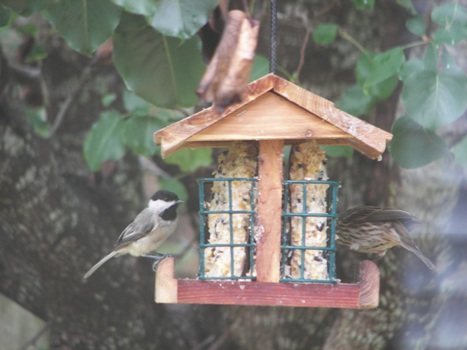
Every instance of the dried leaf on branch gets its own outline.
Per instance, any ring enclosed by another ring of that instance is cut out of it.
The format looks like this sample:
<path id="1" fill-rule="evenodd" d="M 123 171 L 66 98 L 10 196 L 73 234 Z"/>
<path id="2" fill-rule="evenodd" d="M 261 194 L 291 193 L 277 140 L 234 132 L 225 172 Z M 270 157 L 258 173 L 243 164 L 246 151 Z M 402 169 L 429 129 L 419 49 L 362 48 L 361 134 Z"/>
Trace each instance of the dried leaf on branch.
<path id="1" fill-rule="evenodd" d="M 241 100 L 250 76 L 250 72 L 257 44 L 257 40 L 259 29 L 259 21 L 248 18 L 244 12 L 239 10 L 233 10 L 228 13 L 227 22 L 221 40 L 211 61 L 208 66 L 204 75 L 197 89 L 197 93 L 203 101 L 210 103 L 214 103 L 217 108 L 221 110 L 232 104 Z"/>

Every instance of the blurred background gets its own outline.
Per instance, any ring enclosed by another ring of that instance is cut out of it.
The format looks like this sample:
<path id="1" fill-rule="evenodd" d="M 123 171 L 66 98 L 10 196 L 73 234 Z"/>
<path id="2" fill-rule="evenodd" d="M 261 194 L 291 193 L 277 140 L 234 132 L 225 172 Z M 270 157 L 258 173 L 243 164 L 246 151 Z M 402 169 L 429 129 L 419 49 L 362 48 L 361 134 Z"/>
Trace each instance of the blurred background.
<path id="1" fill-rule="evenodd" d="M 420 218 L 425 225 L 411 235 L 440 271 L 432 272 L 410 252 L 395 247 L 378 263 L 381 273 L 380 305 L 374 310 L 361 310 L 195 305 L 163 305 L 154 303 L 154 274 L 148 259 L 124 257 L 110 261 L 86 283 L 81 276 L 111 249 L 119 234 L 145 206 L 150 196 L 160 187 L 174 191 L 186 202 L 180 208 L 180 228 L 158 251 L 176 255 L 176 273 L 179 278 L 195 278 L 198 268 L 198 198 L 196 178 L 210 176 L 216 167 L 217 149 L 183 150 L 163 161 L 153 139 L 154 132 L 202 109 L 195 91 L 224 27 L 223 9 L 240 9 L 262 23 L 250 81 L 269 73 L 270 27 L 270 1 L 183 1 L 178 8 L 173 2 L 101 0 L 86 4 L 75 0 L 0 1 L 0 241 L 0 349 L 412 349 L 467 349 L 467 301 L 466 286 L 467 260 L 467 114 L 467 1 L 384 0 L 307 0 L 277 1 L 276 74 L 336 103 L 338 107 L 395 135 L 381 161 L 373 161 L 346 147 L 327 147 L 329 179 L 340 181 L 338 212 L 361 204 L 405 209 Z M 356 256 L 340 249 L 337 256 L 337 277 L 351 282 L 355 277 Z"/>

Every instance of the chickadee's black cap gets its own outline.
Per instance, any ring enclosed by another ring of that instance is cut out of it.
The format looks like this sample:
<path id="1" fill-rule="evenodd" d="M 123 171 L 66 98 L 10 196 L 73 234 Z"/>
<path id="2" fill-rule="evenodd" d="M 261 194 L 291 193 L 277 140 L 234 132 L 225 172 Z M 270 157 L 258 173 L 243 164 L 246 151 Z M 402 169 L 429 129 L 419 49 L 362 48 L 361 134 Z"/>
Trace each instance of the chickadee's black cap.
<path id="1" fill-rule="evenodd" d="M 179 200 L 178 196 L 174 193 L 166 190 L 158 190 L 151 198 L 151 200 L 155 201 L 158 200 L 162 200 L 168 202 L 174 201 L 178 201 Z"/>

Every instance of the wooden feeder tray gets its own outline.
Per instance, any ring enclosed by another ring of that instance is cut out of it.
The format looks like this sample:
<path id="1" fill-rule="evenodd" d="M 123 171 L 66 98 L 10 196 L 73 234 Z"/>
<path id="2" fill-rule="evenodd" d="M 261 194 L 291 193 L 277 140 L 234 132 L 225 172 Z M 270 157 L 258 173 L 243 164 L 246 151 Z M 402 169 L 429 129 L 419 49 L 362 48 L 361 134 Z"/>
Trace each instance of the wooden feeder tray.
<path id="1" fill-rule="evenodd" d="M 212 281 L 204 281 L 189 279 L 174 279 L 174 257 L 167 257 L 158 264 L 156 272 L 155 285 L 155 303 L 207 304 L 230 305 L 271 306 L 316 307 L 365 309 L 378 307 L 379 298 L 380 271 L 374 262 L 366 260 L 359 263 L 359 280 L 355 283 L 338 283 L 334 284 L 322 283 L 300 283 L 288 282 L 272 283 L 268 282 L 220 280 Z"/>

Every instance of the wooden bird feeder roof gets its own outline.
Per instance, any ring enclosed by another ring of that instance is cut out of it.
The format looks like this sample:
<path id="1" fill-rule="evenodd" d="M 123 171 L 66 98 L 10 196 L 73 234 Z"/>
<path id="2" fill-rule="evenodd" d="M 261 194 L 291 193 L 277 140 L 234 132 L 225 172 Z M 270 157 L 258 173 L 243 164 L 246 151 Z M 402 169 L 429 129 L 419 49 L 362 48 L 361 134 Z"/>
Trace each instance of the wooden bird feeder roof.
<path id="1" fill-rule="evenodd" d="M 226 147 L 231 141 L 266 140 L 283 140 L 287 143 L 313 139 L 320 145 L 349 145 L 370 158 L 375 159 L 381 156 L 385 149 L 387 144 L 392 138 L 392 134 L 378 128 L 335 107 L 333 103 L 273 74 L 269 74 L 249 84 L 241 102 L 235 104 L 220 112 L 213 106 L 190 116 L 155 133 L 156 144 L 160 145 L 162 157 L 166 157 L 181 148 L 214 147 Z"/>

